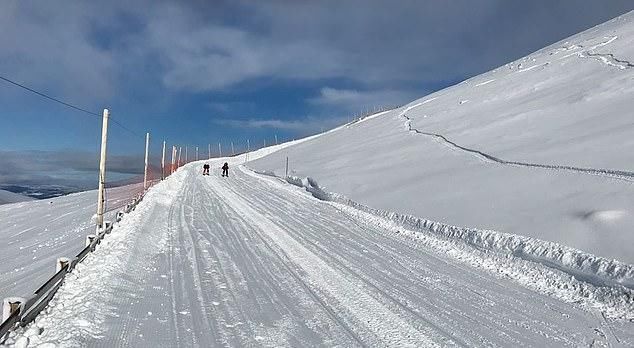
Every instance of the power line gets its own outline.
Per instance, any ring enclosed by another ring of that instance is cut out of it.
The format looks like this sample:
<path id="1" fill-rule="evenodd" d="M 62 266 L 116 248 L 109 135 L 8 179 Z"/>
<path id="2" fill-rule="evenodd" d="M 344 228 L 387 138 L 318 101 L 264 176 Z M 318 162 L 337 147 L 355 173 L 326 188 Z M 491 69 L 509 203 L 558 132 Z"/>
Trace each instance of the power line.
<path id="1" fill-rule="evenodd" d="M 0 80 L 2 80 L 20 88 L 24 89 L 37 95 L 55 102 L 65 106 L 87 114 L 98 117 L 102 118 L 102 115 L 71 104 L 63 101 L 41 92 L 7 78 L 0 75 Z M 136 136 L 143 137 L 140 134 L 130 129 L 119 122 L 115 118 L 110 118 L 110 120 L 121 128 Z"/>
<path id="2" fill-rule="evenodd" d="M 101 115 L 73 105 L 55 98 L 48 95 L 44 93 L 40 92 L 21 84 L 4 77 L 0 75 L 0 79 L 31 92 L 40 96 L 61 104 L 66 106 L 93 116 L 101 117 Z"/>

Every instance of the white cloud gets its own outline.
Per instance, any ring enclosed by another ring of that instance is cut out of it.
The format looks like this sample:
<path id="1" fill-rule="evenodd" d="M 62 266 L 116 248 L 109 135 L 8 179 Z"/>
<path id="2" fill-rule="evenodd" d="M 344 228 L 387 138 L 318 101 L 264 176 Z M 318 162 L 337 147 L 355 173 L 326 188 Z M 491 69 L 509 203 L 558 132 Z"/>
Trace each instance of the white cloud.
<path id="1" fill-rule="evenodd" d="M 305 118 L 292 120 L 270 119 L 258 119 L 254 118 L 248 119 L 217 119 L 212 122 L 221 125 L 236 128 L 261 129 L 266 128 L 297 132 L 299 134 L 305 134 L 325 130 L 344 123 L 346 120 L 340 117 L 303 117 Z"/>
<path id="2" fill-rule="evenodd" d="M 320 90 L 319 96 L 309 99 L 309 102 L 316 105 L 340 107 L 349 110 L 358 111 L 359 109 L 390 106 L 390 107 L 400 105 L 412 100 L 416 97 L 424 94 L 424 91 L 416 92 L 407 91 L 389 90 L 364 91 L 345 89 L 338 89 L 329 87 L 325 87 Z"/>

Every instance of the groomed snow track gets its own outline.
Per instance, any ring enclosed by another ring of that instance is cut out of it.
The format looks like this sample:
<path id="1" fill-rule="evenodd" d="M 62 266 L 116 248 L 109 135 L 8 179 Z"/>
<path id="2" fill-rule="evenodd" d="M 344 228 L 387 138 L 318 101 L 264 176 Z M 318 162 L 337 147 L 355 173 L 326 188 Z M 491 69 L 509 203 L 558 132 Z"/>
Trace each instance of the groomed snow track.
<path id="1" fill-rule="evenodd" d="M 198 175 L 198 166 L 186 166 L 150 191 L 142 204 L 119 225 L 101 247 L 73 272 L 46 311 L 33 325 L 11 340 L 28 338 L 31 345 L 50 343 L 66 346 L 115 347 L 304 346 L 536 346 L 634 346 L 634 322 L 610 317 L 593 308 L 529 289 L 507 275 L 471 263 L 476 258 L 494 260 L 488 252 L 453 244 L 430 235 L 423 242 L 394 230 L 339 205 L 315 199 L 303 189 L 237 167 L 228 178 Z M 556 271 L 547 270 L 545 276 L 558 276 Z M 472 259 L 462 257 L 468 252 Z"/>

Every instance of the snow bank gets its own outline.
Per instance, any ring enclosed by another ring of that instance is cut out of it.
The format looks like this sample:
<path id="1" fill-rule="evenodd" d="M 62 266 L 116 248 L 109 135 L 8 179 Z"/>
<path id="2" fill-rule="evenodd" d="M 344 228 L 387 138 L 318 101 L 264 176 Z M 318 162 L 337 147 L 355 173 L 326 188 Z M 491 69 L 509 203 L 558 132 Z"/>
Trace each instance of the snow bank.
<path id="1" fill-rule="evenodd" d="M 532 238 L 488 230 L 483 230 L 454 226 L 413 216 L 369 207 L 354 201 L 340 194 L 323 191 L 315 180 L 309 177 L 302 178 L 294 176 L 290 176 L 285 179 L 289 184 L 304 188 L 316 198 L 326 201 L 340 203 L 388 220 L 410 230 L 430 233 L 447 238 L 460 240 L 474 247 L 503 253 L 534 262 L 565 272 L 581 280 L 597 286 L 622 286 L 629 289 L 634 290 L 634 265 L 596 256 L 579 250 L 555 243 Z M 266 171 L 254 171 L 259 174 L 271 176 L 276 174 Z"/>
<path id="2" fill-rule="evenodd" d="M 617 261 L 595 256 L 582 251 L 555 243 L 532 238 L 493 231 L 454 226 L 413 216 L 367 207 L 340 194 L 324 191 L 313 178 L 292 176 L 281 178 L 270 172 L 253 170 L 254 173 L 277 178 L 290 184 L 304 189 L 317 199 L 338 204 L 351 209 L 346 211 L 352 215 L 358 215 L 362 220 L 371 221 L 397 233 L 410 234 L 417 240 L 423 239 L 426 243 L 445 250 L 449 253 L 454 253 L 456 257 L 477 267 L 497 271 L 512 277 L 530 288 L 550 294 L 556 288 L 555 296 L 570 302 L 575 302 L 580 298 L 592 307 L 596 307 L 612 316 L 634 320 L 634 266 Z M 471 250 L 451 247 L 424 237 L 430 235 L 454 243 L 461 243 L 486 253 L 494 252 L 497 256 L 484 260 Z M 545 272 L 531 265 L 535 263 L 549 269 L 568 275 L 569 280 L 554 273 Z"/>

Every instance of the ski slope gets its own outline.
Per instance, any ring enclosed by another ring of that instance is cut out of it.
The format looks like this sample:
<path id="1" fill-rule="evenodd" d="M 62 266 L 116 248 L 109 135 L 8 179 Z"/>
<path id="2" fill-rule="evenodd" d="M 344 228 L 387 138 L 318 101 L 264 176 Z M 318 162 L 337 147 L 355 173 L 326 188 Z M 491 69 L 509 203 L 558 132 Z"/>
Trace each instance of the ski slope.
<path id="1" fill-rule="evenodd" d="M 599 292 L 591 286 L 584 287 L 585 295 L 574 293 L 575 279 L 535 264 L 496 255 L 430 235 L 410 234 L 368 214 L 340 204 L 318 200 L 303 189 L 243 168 L 232 168 L 229 179 L 218 177 L 219 162 L 212 162 L 212 176 L 201 176 L 199 164 L 189 164 L 150 190 L 138 208 L 122 220 L 100 246 L 69 276 L 47 310 L 33 324 L 11 338 L 9 343 L 37 345 L 114 347 L 307 346 L 600 346 L 634 344 L 634 304 L 631 299 L 612 304 L 594 302 Z"/>
<path id="2" fill-rule="evenodd" d="M 419 99 L 393 111 L 370 117 L 250 163 L 251 168 L 284 176 L 287 156 L 290 164 L 290 174 L 302 178 L 309 177 L 325 191 L 338 193 L 370 207 L 467 228 L 497 231 L 560 244 L 602 257 L 634 265 L 634 185 L 634 114 L 634 11 L 484 74 Z"/>

